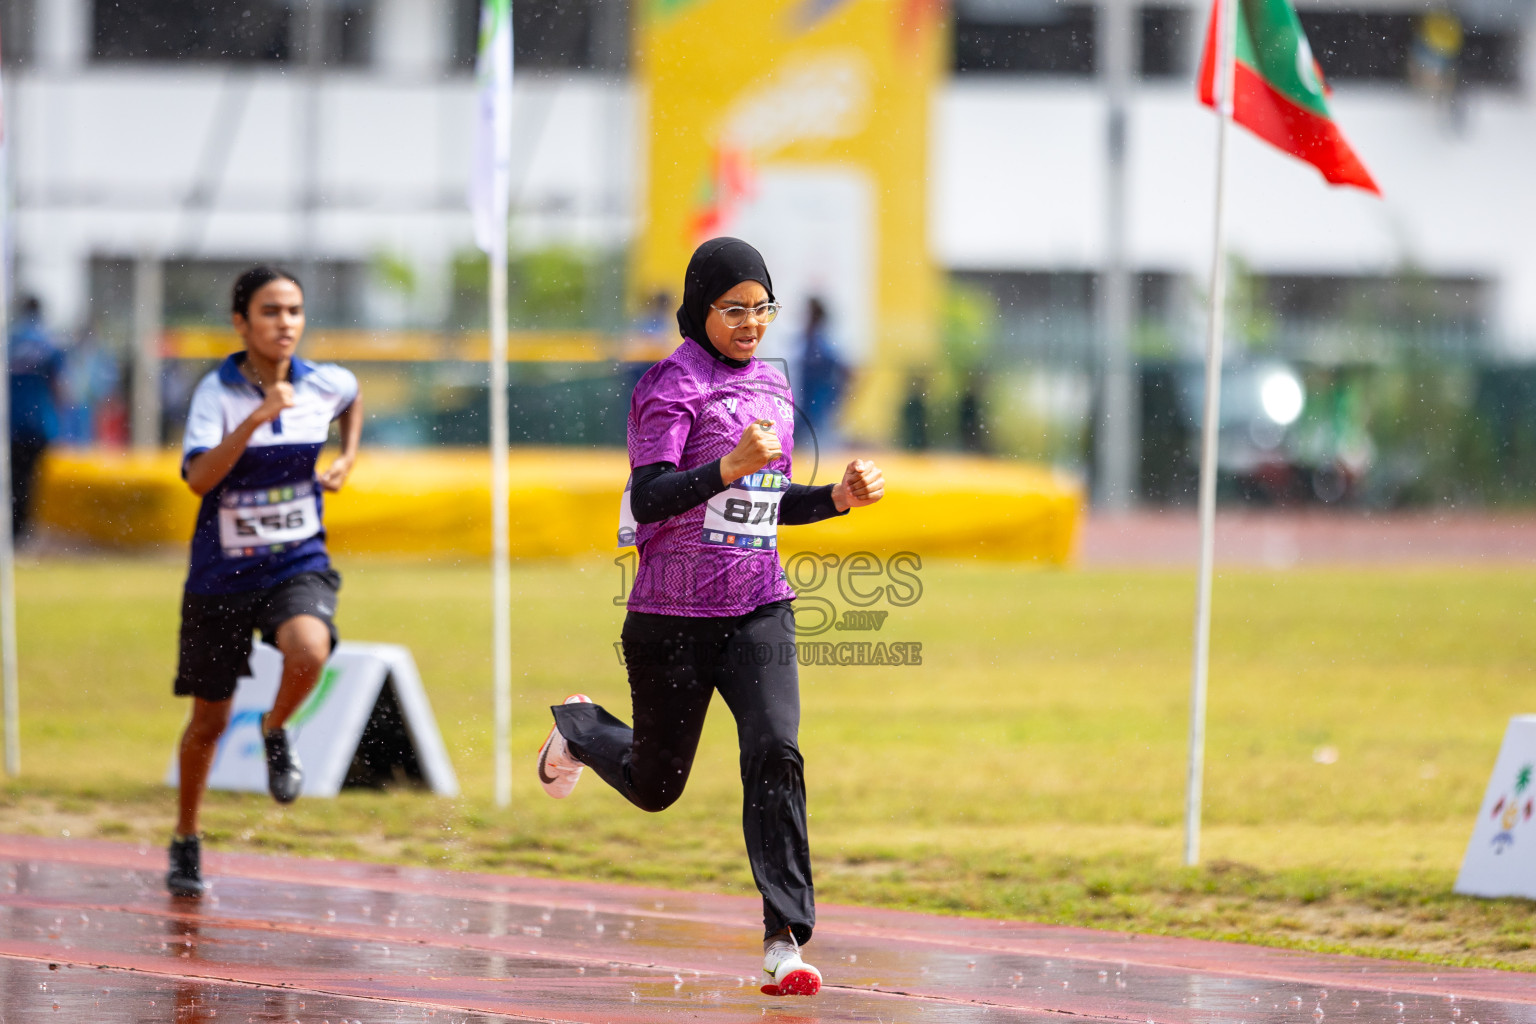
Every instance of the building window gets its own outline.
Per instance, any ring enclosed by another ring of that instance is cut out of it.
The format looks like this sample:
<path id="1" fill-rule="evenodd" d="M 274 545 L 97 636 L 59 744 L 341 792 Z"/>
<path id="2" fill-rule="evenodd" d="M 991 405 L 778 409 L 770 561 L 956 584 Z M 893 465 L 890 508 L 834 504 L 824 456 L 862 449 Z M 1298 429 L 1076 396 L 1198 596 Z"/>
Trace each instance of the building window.
<path id="1" fill-rule="evenodd" d="M 35 6 L 33 0 L 6 0 L 0 7 L 0 58 L 6 68 L 15 68 L 30 65 L 33 55 L 33 27 Z"/>
<path id="2" fill-rule="evenodd" d="M 94 54 L 96 61 L 183 61 L 255 63 L 284 63 L 303 59 L 307 39 L 309 6 L 286 0 L 153 0 L 94 0 Z M 329 66 L 359 66 L 369 62 L 374 0 L 313 0 L 319 7 L 322 62 Z"/>
<path id="3" fill-rule="evenodd" d="M 374 0 L 325 0 L 323 38 L 324 62 L 327 66 L 355 67 L 367 65 L 371 60 Z"/>
<path id="4" fill-rule="evenodd" d="M 295 21 L 291 5 L 283 0 L 201 0 L 197 4 L 179 0 L 94 0 L 94 56 L 97 61 L 147 60 L 151 61 L 284 62 L 290 59 L 292 27 Z"/>
<path id="5" fill-rule="evenodd" d="M 958 73 L 998 73 L 1087 76 L 1096 73 L 1096 11 L 1093 5 L 1034 0 L 958 0 L 955 11 L 954 70 Z"/>
<path id="6" fill-rule="evenodd" d="M 513 4 L 514 64 L 518 69 L 626 71 L 629 65 L 629 3 L 624 0 L 520 0 Z M 478 47 L 480 0 L 456 0 L 454 23 L 454 61 L 462 69 L 473 69 Z"/>
<path id="7" fill-rule="evenodd" d="M 1410 332 L 1437 331 L 1482 332 L 1487 327 L 1490 293 L 1487 281 L 1476 278 L 1409 276 L 1399 277 L 1285 275 L 1267 275 L 1255 279 L 1255 304 L 1281 323 L 1299 325 L 1350 324 Z"/>
<path id="8" fill-rule="evenodd" d="M 1190 35 L 1194 20 L 1193 10 L 1189 7 L 1159 6 L 1145 6 L 1140 9 L 1140 31 L 1138 73 L 1144 78 L 1184 78 L 1191 74 L 1192 41 Z"/>
<path id="9" fill-rule="evenodd" d="M 1513 86 L 1519 82 L 1519 36 L 1516 30 L 1484 26 L 1472 27 L 1455 22 L 1449 41 L 1437 35 L 1431 45 L 1427 30 L 1432 17 L 1443 21 L 1445 16 L 1404 12 L 1303 10 L 1299 16 L 1317 61 L 1330 81 L 1406 83 L 1412 80 L 1415 57 L 1432 45 L 1455 68 L 1455 80 L 1462 84 Z"/>

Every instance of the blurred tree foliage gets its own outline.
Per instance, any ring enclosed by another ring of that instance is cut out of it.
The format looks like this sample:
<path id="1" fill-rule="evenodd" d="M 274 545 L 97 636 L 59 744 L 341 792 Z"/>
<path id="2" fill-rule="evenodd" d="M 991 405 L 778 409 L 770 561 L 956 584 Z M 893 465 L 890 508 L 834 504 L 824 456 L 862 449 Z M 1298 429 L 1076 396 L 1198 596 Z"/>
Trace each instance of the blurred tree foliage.
<path id="1" fill-rule="evenodd" d="M 559 247 L 510 254 L 509 261 L 509 316 L 512 329 L 579 329 L 615 331 L 623 327 L 623 254 Z M 453 300 L 451 308 L 451 326 L 460 329 L 484 329 L 488 324 L 488 256 L 479 250 L 465 250 L 455 255 L 452 266 Z"/>

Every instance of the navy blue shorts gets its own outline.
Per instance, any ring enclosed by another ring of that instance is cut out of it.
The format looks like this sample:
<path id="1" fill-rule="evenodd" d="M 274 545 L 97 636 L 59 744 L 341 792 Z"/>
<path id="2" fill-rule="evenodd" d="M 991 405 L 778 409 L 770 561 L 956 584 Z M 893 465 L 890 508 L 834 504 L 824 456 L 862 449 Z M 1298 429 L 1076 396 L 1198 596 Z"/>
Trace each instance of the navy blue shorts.
<path id="1" fill-rule="evenodd" d="M 179 696 L 192 696 L 214 703 L 232 698 L 239 678 L 249 674 L 249 660 L 253 646 L 253 636 L 258 630 L 265 642 L 275 645 L 278 630 L 285 621 L 301 615 L 310 615 L 327 623 L 333 651 L 339 638 L 334 619 L 341 576 L 333 568 L 320 572 L 306 572 L 265 589 L 231 594 L 184 594 L 180 632 L 180 658 L 173 691 Z"/>

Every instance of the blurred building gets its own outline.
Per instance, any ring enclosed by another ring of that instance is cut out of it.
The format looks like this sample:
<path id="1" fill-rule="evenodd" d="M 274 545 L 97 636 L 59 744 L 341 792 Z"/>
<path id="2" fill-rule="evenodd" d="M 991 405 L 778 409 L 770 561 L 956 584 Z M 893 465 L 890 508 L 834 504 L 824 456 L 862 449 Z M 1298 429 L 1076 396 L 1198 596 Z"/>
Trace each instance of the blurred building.
<path id="1" fill-rule="evenodd" d="M 2 8 L 19 288 L 41 295 L 59 326 L 125 340 L 150 313 L 169 324 L 218 323 L 232 270 L 257 257 L 295 263 L 308 275 L 316 324 L 369 329 L 451 331 L 484 323 L 473 288 L 471 227 L 465 209 L 477 0 L 8 0 Z M 931 251 L 959 291 L 953 305 L 992 319 L 984 337 L 961 330 L 963 376 L 1004 365 L 1030 368 L 994 422 L 1062 419 L 1090 423 L 1103 332 L 1105 267 L 1123 271 L 1129 310 L 1124 344 L 1138 362 L 1187 360 L 1198 352 L 1200 295 L 1208 272 L 1215 121 L 1193 98 L 1192 76 L 1208 9 L 1167 0 L 1119 8 L 1060 0 L 952 0 L 949 74 L 932 96 L 928 224 Z M 1536 361 L 1536 108 L 1536 24 L 1530 0 L 1298 0 L 1314 51 L 1333 87 L 1336 117 L 1384 190 L 1384 199 L 1326 187 L 1312 170 L 1238 131 L 1233 148 L 1231 234 L 1246 325 L 1236 347 L 1311 365 L 1366 361 L 1403 349 Z M 533 262 L 518 287 L 552 290 L 554 299 L 526 302 L 524 323 L 620 333 L 632 317 L 622 280 L 627 251 L 640 232 L 647 105 L 630 72 L 634 6 L 622 0 L 517 0 L 513 240 Z M 1111 146 L 1124 140 L 1124 224 L 1106 224 Z M 584 282 L 573 294 L 540 259 L 550 252 L 576 253 Z M 1112 127 L 1106 82 L 1123 73 L 1123 132 Z M 1082 439 L 1064 436 L 1034 454 L 1071 464 Z M 747 69 L 772 56 L 752 50 L 749 16 L 735 45 Z"/>

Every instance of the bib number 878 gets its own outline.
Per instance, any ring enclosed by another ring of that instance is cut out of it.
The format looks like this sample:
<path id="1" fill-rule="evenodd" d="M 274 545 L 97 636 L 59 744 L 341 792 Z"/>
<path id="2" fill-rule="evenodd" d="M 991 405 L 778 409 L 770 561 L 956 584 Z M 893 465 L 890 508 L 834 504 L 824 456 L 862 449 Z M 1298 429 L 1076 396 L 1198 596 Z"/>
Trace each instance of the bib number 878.
<path id="1" fill-rule="evenodd" d="M 776 503 L 767 501 L 748 501 L 744 499 L 730 498 L 724 502 L 723 518 L 730 522 L 756 525 L 764 522 L 775 523 Z"/>

